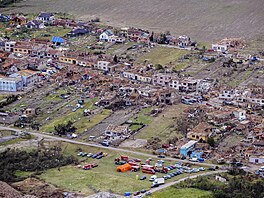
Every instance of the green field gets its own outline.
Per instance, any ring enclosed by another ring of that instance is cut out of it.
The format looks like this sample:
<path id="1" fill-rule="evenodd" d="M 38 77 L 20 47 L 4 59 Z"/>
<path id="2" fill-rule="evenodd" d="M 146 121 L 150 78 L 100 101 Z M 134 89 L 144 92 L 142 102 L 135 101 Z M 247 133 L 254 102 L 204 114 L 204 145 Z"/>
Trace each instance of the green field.
<path id="1" fill-rule="evenodd" d="M 114 160 L 116 157 L 120 157 L 120 155 L 128 155 L 131 159 L 136 158 L 140 158 L 144 162 L 147 158 L 147 157 L 136 155 L 131 155 L 124 152 L 110 151 L 106 149 L 102 149 L 60 142 L 46 142 L 45 145 L 49 147 L 55 145 L 62 147 L 62 152 L 66 155 L 72 155 L 77 156 L 77 150 L 81 148 L 83 152 L 92 153 L 96 153 L 101 151 L 109 154 L 100 160 L 82 157 L 78 157 L 82 164 L 89 163 L 96 163 L 100 166 L 90 170 L 83 170 L 71 165 L 63 167 L 59 169 L 56 168 L 47 170 L 37 177 L 45 180 L 45 181 L 65 190 L 68 190 L 87 194 L 92 194 L 99 191 L 108 191 L 113 192 L 118 194 L 122 194 L 127 191 L 132 192 L 138 191 L 144 189 L 148 190 L 152 184 L 148 180 L 151 175 L 145 174 L 141 172 L 135 173 L 136 172 L 117 173 L 116 170 L 117 165 L 114 164 Z M 175 181 L 188 175 L 182 174 L 171 179 L 168 181 Z M 140 176 L 144 175 L 148 176 L 146 180 L 142 181 L 136 179 L 136 175 Z M 172 164 L 175 162 L 169 162 L 165 160 L 165 165 Z M 158 173 L 157 176 L 160 177 L 165 174 Z M 27 173 L 17 173 L 23 176 Z M 154 160 L 151 164 L 152 165 L 156 164 Z"/>
<path id="2" fill-rule="evenodd" d="M 3 137 L 12 135 L 14 132 L 9 130 L 0 130 L 0 137 Z"/>
<path id="3" fill-rule="evenodd" d="M 193 188 L 186 188 L 178 189 L 173 187 L 169 187 L 165 189 L 158 192 L 154 193 L 149 197 L 154 198 L 212 198 L 211 192 L 207 191 L 205 191 Z"/>
<path id="4" fill-rule="evenodd" d="M 146 114 L 149 114 L 151 112 L 152 108 L 145 108 L 143 109 L 131 119 L 129 120 L 131 120 L 133 124 L 130 126 L 130 130 L 134 131 L 138 129 L 142 126 L 141 124 L 147 125 L 150 124 L 153 118 L 150 116 Z"/>
<path id="5" fill-rule="evenodd" d="M 35 31 L 31 33 L 31 37 L 36 38 L 49 39 L 49 40 L 54 36 L 64 37 L 67 33 L 69 33 L 71 29 L 69 28 L 57 27 L 49 26 L 42 30 Z"/>
<path id="6" fill-rule="evenodd" d="M 186 50 L 182 50 L 165 47 L 156 47 L 152 49 L 151 48 L 150 52 L 145 54 L 139 58 L 136 62 L 141 63 L 142 63 L 146 60 L 147 60 L 154 64 L 159 64 L 163 65 L 163 66 L 168 64 L 171 62 L 172 62 L 174 67 L 175 65 L 175 61 L 179 60 L 177 59 L 188 53 L 188 51 Z M 177 66 L 177 63 L 176 64 Z"/>
<path id="7" fill-rule="evenodd" d="M 40 130 L 44 132 L 50 132 L 54 131 L 54 126 L 55 126 L 62 123 L 67 123 L 68 121 L 72 121 L 77 129 L 76 133 L 80 133 L 82 132 L 86 129 L 98 123 L 107 117 L 110 113 L 110 111 L 108 110 L 104 110 L 100 113 L 97 114 L 90 118 L 83 116 L 83 110 L 86 109 L 94 110 L 95 108 L 94 104 L 96 101 L 96 99 L 87 99 L 89 100 L 85 100 L 85 103 L 83 109 L 79 109 L 74 112 L 71 111 L 72 108 L 67 111 L 67 113 L 62 116 L 56 118 L 52 120 L 48 123 L 42 126 Z M 90 119 L 90 123 L 89 121 Z"/>
<path id="8" fill-rule="evenodd" d="M 78 168 L 74 166 L 69 166 L 61 167 L 60 170 L 56 169 L 51 169 L 46 171 L 42 174 L 39 177 L 47 182 L 59 187 L 65 189 L 72 191 L 79 192 L 87 194 L 92 194 L 98 191 L 112 191 L 116 193 L 122 194 L 127 191 L 135 191 L 149 188 L 151 184 L 148 180 L 142 181 L 136 179 L 137 173 L 132 172 L 120 173 L 116 172 L 117 165 L 114 164 L 114 159 L 122 155 L 127 155 L 126 153 L 115 152 L 113 151 L 109 152 L 108 150 L 70 144 L 62 143 L 58 143 L 63 149 L 64 154 L 69 155 L 75 155 L 76 157 L 77 151 L 75 151 L 79 148 L 88 153 L 95 153 L 101 151 L 108 153 L 107 156 L 99 160 L 90 158 L 81 164 L 90 163 L 97 163 L 99 166 L 91 170 L 83 170 Z M 135 158 L 146 159 L 146 157 L 138 156 L 134 155 L 134 156 L 129 155 L 131 158 Z M 86 158 L 79 157 L 80 161 Z M 139 177 L 143 173 L 138 173 Z"/>
<path id="9" fill-rule="evenodd" d="M 29 135 L 29 136 L 22 138 L 24 137 L 18 137 L 14 139 L 11 139 L 7 141 L 3 142 L 0 143 L 0 146 L 5 146 L 14 144 L 18 143 L 22 141 L 26 141 L 34 138 L 34 136 L 33 135 Z M 5 134 L 7 134 L 6 132 Z"/>
<path id="10" fill-rule="evenodd" d="M 92 127 L 93 126 L 94 126 L 102 121 L 107 117 L 110 115 L 111 111 L 106 109 L 105 109 L 100 113 L 98 113 L 92 117 L 93 118 L 88 119 L 85 117 L 83 117 L 73 124 L 77 127 L 77 129 L 76 133 L 78 133 L 78 134 L 83 132 L 87 129 Z"/>
<path id="11" fill-rule="evenodd" d="M 156 117 L 154 117 L 152 121 L 135 136 L 135 138 L 142 139 L 148 139 L 152 137 L 158 137 L 162 140 L 167 140 L 165 139 L 175 136 L 173 137 L 180 135 L 180 133 L 172 133 L 173 131 L 173 125 L 175 124 L 175 120 L 174 118 L 180 115 L 187 106 L 183 104 L 179 104 L 177 105 L 169 106 L 160 114 Z"/>

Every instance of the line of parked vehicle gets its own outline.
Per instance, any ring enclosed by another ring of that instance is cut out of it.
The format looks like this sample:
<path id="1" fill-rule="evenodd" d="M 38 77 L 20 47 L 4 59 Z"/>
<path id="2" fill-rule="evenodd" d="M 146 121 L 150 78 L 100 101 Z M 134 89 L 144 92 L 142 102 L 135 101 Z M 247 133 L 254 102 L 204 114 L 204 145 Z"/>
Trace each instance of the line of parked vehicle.
<path id="1" fill-rule="evenodd" d="M 96 159 L 100 159 L 108 155 L 107 153 L 99 152 L 95 154 L 82 152 L 80 152 L 76 155 L 83 157 L 91 158 Z"/>

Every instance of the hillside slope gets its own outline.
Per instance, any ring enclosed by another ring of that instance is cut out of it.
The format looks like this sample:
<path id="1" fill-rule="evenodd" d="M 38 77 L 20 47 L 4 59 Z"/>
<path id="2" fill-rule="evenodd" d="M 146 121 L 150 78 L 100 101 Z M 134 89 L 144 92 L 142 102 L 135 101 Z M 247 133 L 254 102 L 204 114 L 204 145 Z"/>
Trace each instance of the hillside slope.
<path id="1" fill-rule="evenodd" d="M 67 12 L 83 19 L 87 19 L 98 16 L 103 21 L 111 25 L 124 26 L 133 26 L 150 29 L 156 31 L 163 31 L 168 30 L 176 34 L 186 34 L 198 40 L 209 40 L 220 39 L 224 37 L 241 37 L 250 38 L 264 33 L 264 7 L 263 0 L 174 0 L 97 0 L 36 0 L 24 0 L 13 8 L 8 8 L 7 12 L 30 12 L 30 13 L 42 11 L 57 12 Z"/>

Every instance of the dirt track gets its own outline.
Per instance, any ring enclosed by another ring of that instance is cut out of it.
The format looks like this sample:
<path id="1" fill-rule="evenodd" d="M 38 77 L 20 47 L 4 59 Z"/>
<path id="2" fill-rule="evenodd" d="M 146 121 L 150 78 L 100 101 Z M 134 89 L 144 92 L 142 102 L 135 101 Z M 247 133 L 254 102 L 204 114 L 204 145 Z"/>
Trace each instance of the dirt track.
<path id="1" fill-rule="evenodd" d="M 26 0 L 16 4 L 17 7 L 13 9 L 8 8 L 7 12 L 27 12 L 31 13 L 43 11 L 54 12 L 66 12 L 85 19 L 98 17 L 103 21 L 111 25 L 124 26 L 134 26 L 149 29 L 155 31 L 164 31 L 169 30 L 176 34 L 186 34 L 198 40 L 206 40 L 221 39 L 225 37 L 245 37 L 250 38 L 264 33 L 264 7 L 263 0 L 186 0 L 124 0 L 120 1 L 116 0 L 55 0 Z"/>

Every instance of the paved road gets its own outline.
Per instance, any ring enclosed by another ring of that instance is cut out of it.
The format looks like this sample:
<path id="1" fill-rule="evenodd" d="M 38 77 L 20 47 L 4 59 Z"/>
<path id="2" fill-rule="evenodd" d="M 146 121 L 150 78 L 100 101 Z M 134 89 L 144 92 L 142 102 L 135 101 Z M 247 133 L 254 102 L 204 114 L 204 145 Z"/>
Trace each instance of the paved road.
<path id="1" fill-rule="evenodd" d="M 156 157 L 158 156 L 145 153 L 135 151 L 131 150 L 124 149 L 112 147 L 106 147 L 101 145 L 82 142 L 76 140 L 59 137 L 45 134 L 43 133 L 31 132 L 27 130 L 27 132 L 38 137 L 56 140 L 70 143 L 75 144 L 100 148 L 117 151 L 121 152 L 125 152 L 133 154 L 138 155 L 144 156 L 152 158 L 158 158 Z M 166 160 L 176 161 L 185 162 L 183 163 L 189 162 L 187 163 L 203 166 L 211 166 L 215 164 L 203 163 L 195 162 L 191 162 L 187 160 L 183 160 L 172 158 L 167 157 Z M 21 132 L 21 130 L 19 129 L 8 127 L 0 126 L 0 130 L 10 130 L 18 132 Z"/>
<path id="2" fill-rule="evenodd" d="M 147 192 L 155 193 L 153 192 L 159 191 L 170 186 L 177 184 L 184 181 L 188 179 L 193 179 L 200 176 L 205 176 L 217 174 L 225 172 L 227 172 L 227 170 L 218 170 L 220 171 L 207 172 L 199 174 L 188 176 L 184 178 L 180 179 L 179 180 L 167 183 L 164 184 L 156 188 L 153 188 Z"/>

